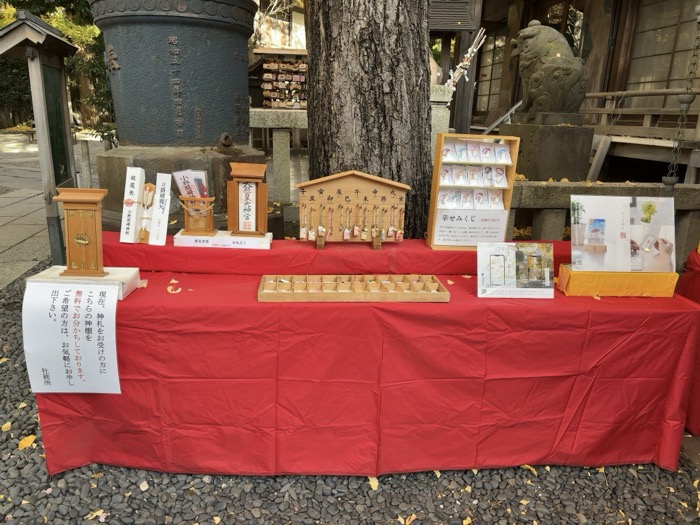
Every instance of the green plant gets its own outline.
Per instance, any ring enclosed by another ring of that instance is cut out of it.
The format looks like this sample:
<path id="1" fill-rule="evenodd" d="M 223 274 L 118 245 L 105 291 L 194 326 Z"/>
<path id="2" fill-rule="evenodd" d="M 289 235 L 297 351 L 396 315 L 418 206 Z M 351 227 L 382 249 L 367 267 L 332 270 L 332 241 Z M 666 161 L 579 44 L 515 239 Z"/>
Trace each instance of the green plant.
<path id="1" fill-rule="evenodd" d="M 575 224 L 581 224 L 582 217 L 585 210 L 583 204 L 579 201 L 574 200 L 571 204 L 571 221 L 572 225 Z"/>
<path id="2" fill-rule="evenodd" d="M 645 223 L 650 223 L 653 215 L 657 212 L 656 205 L 650 201 L 646 201 L 641 204 L 642 216 L 641 221 Z"/>

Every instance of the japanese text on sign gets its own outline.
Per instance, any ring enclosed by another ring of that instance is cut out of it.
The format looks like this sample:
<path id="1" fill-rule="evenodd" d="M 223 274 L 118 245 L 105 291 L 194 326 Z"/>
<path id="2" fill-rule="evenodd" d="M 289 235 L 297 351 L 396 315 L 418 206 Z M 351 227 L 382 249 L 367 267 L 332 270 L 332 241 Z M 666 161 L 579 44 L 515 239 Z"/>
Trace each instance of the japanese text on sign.
<path id="1" fill-rule="evenodd" d="M 120 285 L 95 285 L 84 283 L 50 283 L 29 281 L 25 292 L 22 317 L 24 338 L 24 348 L 31 387 L 34 392 L 120 393 L 119 375 L 117 366 L 115 329 L 116 321 L 116 304 Z"/>

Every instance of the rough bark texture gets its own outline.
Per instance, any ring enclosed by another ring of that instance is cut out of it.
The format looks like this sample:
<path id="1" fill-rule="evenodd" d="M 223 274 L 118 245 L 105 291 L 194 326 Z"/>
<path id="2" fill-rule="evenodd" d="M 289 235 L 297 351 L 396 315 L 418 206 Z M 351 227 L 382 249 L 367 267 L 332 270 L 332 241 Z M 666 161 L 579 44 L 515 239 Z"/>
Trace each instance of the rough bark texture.
<path id="1" fill-rule="evenodd" d="M 308 102 L 310 165 L 310 178 L 314 179 L 342 171 L 354 169 L 411 185 L 412 189 L 407 195 L 405 227 L 405 237 L 423 238 L 426 232 L 430 193 L 431 162 L 430 137 L 428 0 L 307 0 L 307 44 L 309 49 Z"/>

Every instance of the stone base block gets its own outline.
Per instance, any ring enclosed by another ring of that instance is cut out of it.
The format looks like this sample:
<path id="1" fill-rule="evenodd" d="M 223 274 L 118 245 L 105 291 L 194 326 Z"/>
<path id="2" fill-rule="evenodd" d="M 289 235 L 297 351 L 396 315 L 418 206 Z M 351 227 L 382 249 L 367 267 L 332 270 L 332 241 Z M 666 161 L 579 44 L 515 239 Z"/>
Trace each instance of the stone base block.
<path id="1" fill-rule="evenodd" d="M 500 129 L 500 134 L 506 136 L 516 136 L 521 138 L 517 166 L 517 172 L 525 175 L 529 180 L 544 181 L 551 179 L 556 181 L 566 177 L 573 182 L 585 180 L 588 172 L 593 136 L 593 129 L 579 126 L 565 125 L 511 124 L 501 124 Z"/>

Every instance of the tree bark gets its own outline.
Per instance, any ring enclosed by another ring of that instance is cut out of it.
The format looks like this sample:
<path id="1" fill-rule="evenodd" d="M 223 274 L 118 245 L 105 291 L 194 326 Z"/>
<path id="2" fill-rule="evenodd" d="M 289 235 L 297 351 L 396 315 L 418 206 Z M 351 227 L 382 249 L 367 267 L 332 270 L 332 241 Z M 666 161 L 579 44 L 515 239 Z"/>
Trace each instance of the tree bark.
<path id="1" fill-rule="evenodd" d="M 308 99 L 309 143 L 309 175 L 313 179 L 348 170 L 357 170 L 407 184 L 413 188 L 406 197 L 405 237 L 422 239 L 426 233 L 430 194 L 431 161 L 430 140 L 430 88 L 428 10 L 428 0 L 307 0 L 307 44 L 309 51 Z"/>

